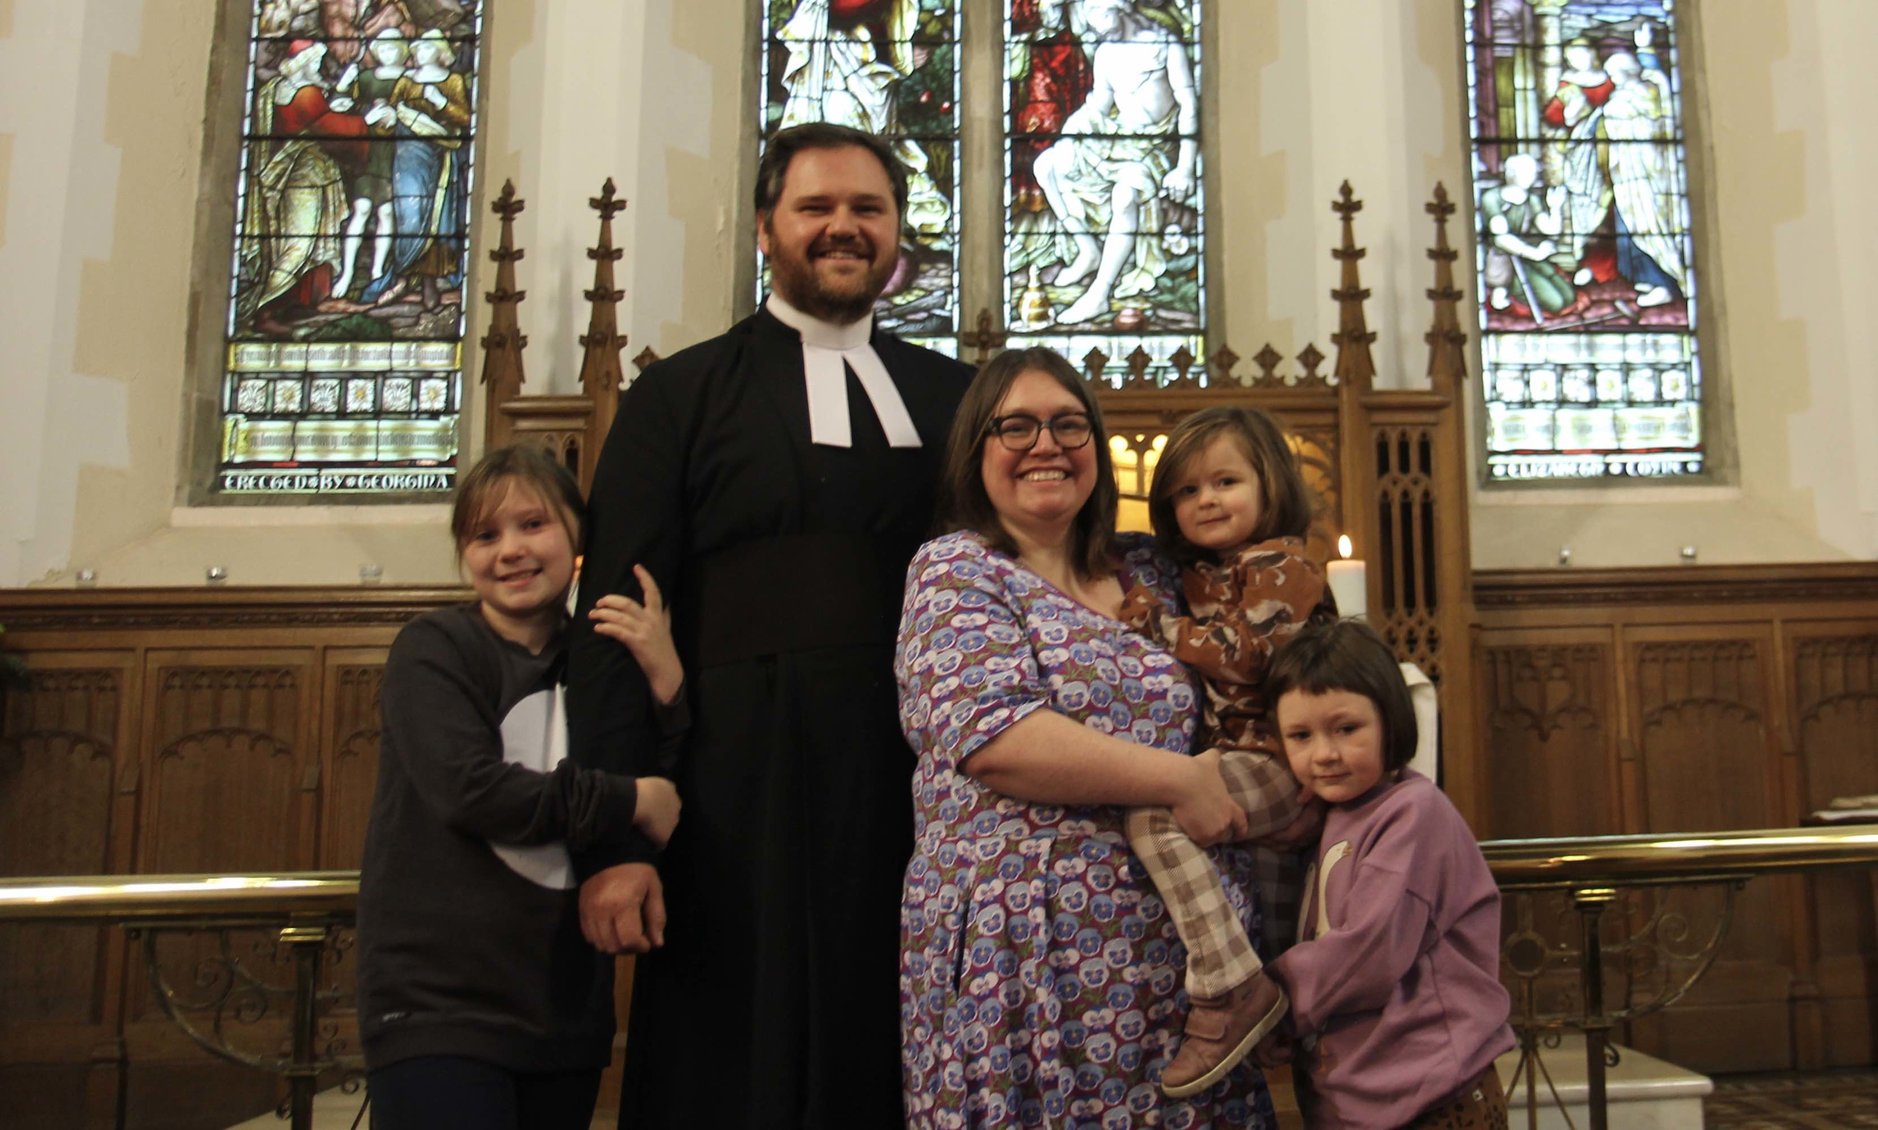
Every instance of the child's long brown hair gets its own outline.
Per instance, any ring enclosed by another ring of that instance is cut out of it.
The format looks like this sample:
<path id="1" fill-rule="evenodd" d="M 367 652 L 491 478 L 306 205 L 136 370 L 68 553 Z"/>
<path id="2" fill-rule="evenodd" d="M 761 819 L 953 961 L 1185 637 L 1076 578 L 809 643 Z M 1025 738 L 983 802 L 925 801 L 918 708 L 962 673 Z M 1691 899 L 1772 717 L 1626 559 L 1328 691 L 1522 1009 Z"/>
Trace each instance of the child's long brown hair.
<path id="1" fill-rule="evenodd" d="M 579 487 L 571 472 L 540 444 L 520 443 L 490 450 L 459 480 L 452 507 L 451 529 L 459 560 L 478 523 L 501 503 L 508 490 L 517 483 L 531 488 L 556 514 L 566 528 L 575 553 L 580 551 L 584 506 Z"/>
<path id="2" fill-rule="evenodd" d="M 1310 496 L 1283 428 L 1269 413 L 1254 407 L 1235 405 L 1201 409 L 1182 420 L 1168 437 L 1155 470 L 1149 501 L 1150 522 L 1157 540 L 1175 558 L 1185 564 L 1211 555 L 1182 536 L 1175 514 L 1174 491 L 1189 465 L 1219 436 L 1229 436 L 1239 445 L 1260 481 L 1261 516 L 1250 540 L 1263 541 L 1279 537 L 1306 537 L 1311 523 Z"/>

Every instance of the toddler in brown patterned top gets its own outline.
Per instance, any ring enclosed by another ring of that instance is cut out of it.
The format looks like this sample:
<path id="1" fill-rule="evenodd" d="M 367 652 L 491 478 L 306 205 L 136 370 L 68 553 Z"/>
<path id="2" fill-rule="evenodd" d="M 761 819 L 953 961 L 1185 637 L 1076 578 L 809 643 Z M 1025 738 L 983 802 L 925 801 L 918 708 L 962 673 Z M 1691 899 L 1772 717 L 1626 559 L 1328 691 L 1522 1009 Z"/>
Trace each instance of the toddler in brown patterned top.
<path id="1" fill-rule="evenodd" d="M 1310 515 L 1309 494 L 1283 430 L 1269 414 L 1254 408 L 1234 406 L 1202 409 L 1177 426 L 1162 451 L 1149 501 L 1151 522 L 1159 542 L 1181 563 L 1188 616 L 1170 615 L 1149 592 L 1130 592 L 1123 603 L 1123 620 L 1158 639 L 1202 677 L 1210 748 L 1198 756 L 1212 761 L 1247 819 L 1227 838 L 1293 849 L 1312 840 L 1321 824 L 1321 805 L 1310 805 L 1287 766 L 1260 689 L 1273 653 L 1311 620 L 1334 617 L 1321 567 L 1303 556 Z M 1163 1071 L 1161 1088 L 1173 1098 L 1196 1094 L 1220 1081 L 1285 1014 L 1289 1002 L 1269 977 L 1204 848 L 1165 807 L 1131 809 L 1126 822 L 1131 845 L 1153 880 L 1188 951 L 1186 984 L 1191 1006 L 1179 1052 Z M 1261 850 L 1256 861 L 1261 909 L 1276 919 L 1294 912 L 1300 869 L 1295 851 Z M 1265 930 L 1266 939 L 1287 936 L 1281 928 Z"/>

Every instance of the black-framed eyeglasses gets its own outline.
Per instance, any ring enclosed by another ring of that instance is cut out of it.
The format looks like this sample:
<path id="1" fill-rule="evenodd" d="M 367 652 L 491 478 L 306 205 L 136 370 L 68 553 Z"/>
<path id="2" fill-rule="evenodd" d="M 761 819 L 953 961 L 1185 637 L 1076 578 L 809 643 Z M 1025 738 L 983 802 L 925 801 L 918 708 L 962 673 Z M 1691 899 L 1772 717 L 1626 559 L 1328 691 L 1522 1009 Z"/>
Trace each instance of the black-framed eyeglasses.
<path id="1" fill-rule="evenodd" d="M 1016 452 L 1028 451 L 1034 447 L 1044 429 L 1048 429 L 1057 445 L 1064 450 L 1076 450 L 1088 444 L 1093 436 L 1093 425 L 1088 415 L 1081 413 L 1069 413 L 1056 416 L 1046 421 L 1028 414 L 1018 413 L 992 418 L 986 430 L 996 437 L 1005 449 Z"/>

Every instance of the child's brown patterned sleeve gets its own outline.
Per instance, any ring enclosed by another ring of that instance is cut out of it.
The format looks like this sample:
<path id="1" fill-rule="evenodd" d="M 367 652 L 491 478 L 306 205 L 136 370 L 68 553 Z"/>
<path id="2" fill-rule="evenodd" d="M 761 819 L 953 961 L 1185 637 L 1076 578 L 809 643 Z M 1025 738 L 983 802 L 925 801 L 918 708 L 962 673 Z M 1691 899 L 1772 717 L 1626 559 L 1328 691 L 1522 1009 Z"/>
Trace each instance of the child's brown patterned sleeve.
<path id="1" fill-rule="evenodd" d="M 1118 618 L 1135 630 L 1145 635 L 1151 635 L 1157 614 L 1162 610 L 1161 599 L 1155 591 L 1137 583 L 1126 591 Z"/>

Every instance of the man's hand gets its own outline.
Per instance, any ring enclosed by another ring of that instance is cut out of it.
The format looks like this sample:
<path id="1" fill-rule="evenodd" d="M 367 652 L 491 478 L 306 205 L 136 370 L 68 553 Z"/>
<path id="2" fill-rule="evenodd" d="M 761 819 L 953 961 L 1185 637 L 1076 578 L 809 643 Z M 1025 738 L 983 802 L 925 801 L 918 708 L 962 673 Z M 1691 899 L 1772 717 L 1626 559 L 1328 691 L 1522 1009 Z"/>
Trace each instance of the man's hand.
<path id="1" fill-rule="evenodd" d="M 597 949 L 608 954 L 643 953 L 663 944 L 666 915 L 659 875 L 652 865 L 644 863 L 626 863 L 602 870 L 583 882 L 579 890 L 579 911 L 583 935 Z"/>

